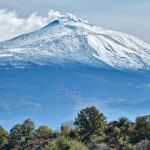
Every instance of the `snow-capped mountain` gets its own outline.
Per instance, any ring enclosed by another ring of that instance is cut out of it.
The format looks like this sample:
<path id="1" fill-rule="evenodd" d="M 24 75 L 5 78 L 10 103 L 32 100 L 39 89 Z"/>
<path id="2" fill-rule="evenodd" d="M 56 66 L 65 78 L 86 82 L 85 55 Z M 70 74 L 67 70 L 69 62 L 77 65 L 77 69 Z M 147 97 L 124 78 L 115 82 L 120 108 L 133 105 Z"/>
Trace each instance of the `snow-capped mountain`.
<path id="1" fill-rule="evenodd" d="M 142 41 L 130 35 L 124 33 L 116 32 L 108 30 L 92 25 L 87 22 L 77 18 L 70 14 L 65 15 L 60 15 L 50 23 L 46 26 L 36 31 L 22 35 L 7 41 L 0 43 L 0 65 L 3 66 L 9 65 L 15 67 L 23 67 L 30 64 L 44 65 L 55 64 L 64 64 L 68 62 L 72 62 L 84 64 L 96 67 L 103 68 L 107 67 L 124 70 L 124 69 L 139 70 L 150 70 L 150 46 Z"/>
<path id="2" fill-rule="evenodd" d="M 149 114 L 150 100 L 150 46 L 142 41 L 132 36 L 122 33 L 112 31 L 97 27 L 86 22 L 71 15 L 58 15 L 50 24 L 34 32 L 25 34 L 10 40 L 0 43 L 0 124 L 3 120 L 5 121 L 4 125 L 9 128 L 27 118 L 31 118 L 41 124 L 47 123 L 56 129 L 56 122 L 58 125 L 67 120 L 72 120 L 72 117 L 82 108 L 94 105 L 104 112 L 109 120 L 118 118 L 121 116 L 128 116 L 132 119 L 141 114 Z M 114 69 L 105 69 L 109 67 Z"/>

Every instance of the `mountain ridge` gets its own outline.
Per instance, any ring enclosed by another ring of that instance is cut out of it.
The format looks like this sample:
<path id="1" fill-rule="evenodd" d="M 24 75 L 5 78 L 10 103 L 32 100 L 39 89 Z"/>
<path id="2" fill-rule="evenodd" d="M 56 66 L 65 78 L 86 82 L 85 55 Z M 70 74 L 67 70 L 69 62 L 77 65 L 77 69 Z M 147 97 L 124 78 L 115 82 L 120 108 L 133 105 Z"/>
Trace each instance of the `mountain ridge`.
<path id="1" fill-rule="evenodd" d="M 38 65 L 64 64 L 68 62 L 74 62 L 92 66 L 100 68 L 111 68 L 121 70 L 150 70 L 150 46 L 144 42 L 132 36 L 127 34 L 104 29 L 90 24 L 86 21 L 79 19 L 69 13 L 68 15 L 60 15 L 44 27 L 36 31 L 24 34 L 10 40 L 6 41 L 0 43 L 0 58 L 1 66 L 9 65 L 16 68 L 21 66 L 24 67 L 31 63 Z"/>

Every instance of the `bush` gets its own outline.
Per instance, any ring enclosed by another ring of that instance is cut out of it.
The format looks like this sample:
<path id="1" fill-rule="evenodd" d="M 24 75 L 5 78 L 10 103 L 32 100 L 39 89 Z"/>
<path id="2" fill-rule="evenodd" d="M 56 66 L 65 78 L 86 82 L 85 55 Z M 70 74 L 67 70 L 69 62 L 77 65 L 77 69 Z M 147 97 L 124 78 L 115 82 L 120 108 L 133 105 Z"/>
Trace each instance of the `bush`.
<path id="1" fill-rule="evenodd" d="M 92 143 L 88 144 L 88 149 L 91 150 L 110 150 L 109 146 L 107 144 L 103 143 Z"/>
<path id="2" fill-rule="evenodd" d="M 1 146 L 8 143 L 8 134 L 6 130 L 1 126 L 0 127 L 0 146 Z"/>
<path id="3" fill-rule="evenodd" d="M 44 150 L 87 150 L 87 147 L 83 144 L 79 142 L 71 140 L 69 140 L 66 138 L 63 137 L 55 140 L 50 141 L 48 145 L 46 146 Z"/>
<path id="4" fill-rule="evenodd" d="M 36 135 L 39 136 L 45 136 L 52 135 L 53 132 L 52 129 L 51 129 L 47 126 L 40 126 L 36 131 Z"/>
<path id="5" fill-rule="evenodd" d="M 136 145 L 137 150 L 150 150 L 150 140 L 143 140 L 138 143 Z"/>

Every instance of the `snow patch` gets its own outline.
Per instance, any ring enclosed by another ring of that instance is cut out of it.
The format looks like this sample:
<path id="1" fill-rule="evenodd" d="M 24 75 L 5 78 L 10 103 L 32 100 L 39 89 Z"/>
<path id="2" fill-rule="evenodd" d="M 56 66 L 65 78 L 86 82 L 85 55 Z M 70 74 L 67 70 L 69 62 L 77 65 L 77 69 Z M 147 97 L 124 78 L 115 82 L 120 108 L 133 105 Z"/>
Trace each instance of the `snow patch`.
<path id="1" fill-rule="evenodd" d="M 7 64 L 12 64 L 16 67 L 20 65 L 28 62 L 39 65 L 64 64 L 70 62 L 76 62 L 92 66 L 101 68 L 106 66 L 111 68 L 124 70 L 125 69 L 136 70 L 140 69 L 145 70 L 150 70 L 150 46 L 137 38 L 127 34 L 108 30 L 92 25 L 81 19 L 79 19 L 72 14 L 62 15 L 58 12 L 51 11 L 49 15 L 51 15 L 52 21 L 46 26 L 34 32 L 28 33 L 7 41 L 0 43 L 0 61 Z M 7 57 L 11 55 L 13 57 Z"/>
<path id="2" fill-rule="evenodd" d="M 14 55 L 12 54 L 0 54 L 0 58 L 6 57 L 10 57 Z"/>
<path id="3" fill-rule="evenodd" d="M 18 53 L 21 52 L 25 50 L 24 48 L 13 48 L 7 51 L 14 53 Z"/>

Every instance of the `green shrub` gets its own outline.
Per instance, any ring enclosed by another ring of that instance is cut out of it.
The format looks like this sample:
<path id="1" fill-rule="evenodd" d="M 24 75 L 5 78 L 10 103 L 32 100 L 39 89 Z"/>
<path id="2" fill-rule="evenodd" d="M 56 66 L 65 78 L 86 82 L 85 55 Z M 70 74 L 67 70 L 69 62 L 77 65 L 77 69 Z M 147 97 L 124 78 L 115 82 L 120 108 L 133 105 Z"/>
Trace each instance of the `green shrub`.
<path id="1" fill-rule="evenodd" d="M 44 150 L 87 150 L 87 147 L 83 144 L 80 142 L 75 141 L 71 140 L 66 139 L 68 138 L 61 137 L 63 138 L 55 139 L 56 140 L 51 140 L 47 146 L 46 146 Z"/>

